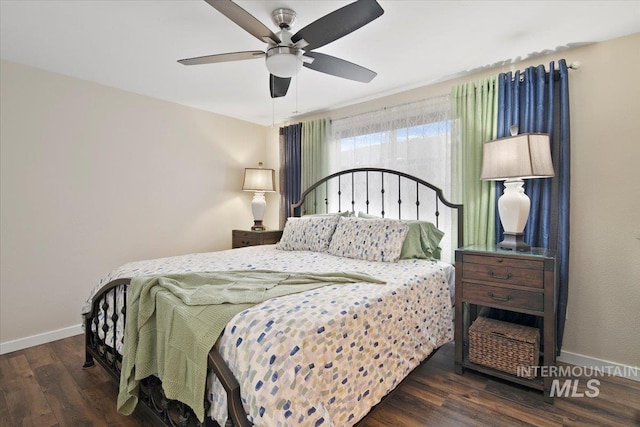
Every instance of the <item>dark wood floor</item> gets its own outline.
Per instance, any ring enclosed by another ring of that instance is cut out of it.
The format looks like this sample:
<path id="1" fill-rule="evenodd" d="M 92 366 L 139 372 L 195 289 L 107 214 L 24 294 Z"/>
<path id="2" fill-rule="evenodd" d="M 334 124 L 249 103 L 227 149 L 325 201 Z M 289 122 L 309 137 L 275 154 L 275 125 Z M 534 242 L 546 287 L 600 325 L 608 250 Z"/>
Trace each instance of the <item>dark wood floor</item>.
<path id="1" fill-rule="evenodd" d="M 453 373 L 453 345 L 447 345 L 408 378 L 394 394 L 375 410 L 365 423 L 366 427 L 468 426 L 473 425 L 500 426 L 530 425 L 543 426 L 601 426 L 605 425 L 640 426 L 640 383 L 614 377 L 600 378 L 599 396 L 595 398 L 579 397 L 557 399 L 554 405 L 544 404 L 541 393 L 505 383 L 473 372 L 468 372 L 461 376 Z M 82 335 L 0 356 L 0 426 L 150 426 L 138 412 L 128 418 L 118 414 L 115 409 L 117 386 L 99 366 L 86 370 L 81 369 L 84 358 Z M 580 380 L 580 391 L 586 390 L 586 381 Z"/>

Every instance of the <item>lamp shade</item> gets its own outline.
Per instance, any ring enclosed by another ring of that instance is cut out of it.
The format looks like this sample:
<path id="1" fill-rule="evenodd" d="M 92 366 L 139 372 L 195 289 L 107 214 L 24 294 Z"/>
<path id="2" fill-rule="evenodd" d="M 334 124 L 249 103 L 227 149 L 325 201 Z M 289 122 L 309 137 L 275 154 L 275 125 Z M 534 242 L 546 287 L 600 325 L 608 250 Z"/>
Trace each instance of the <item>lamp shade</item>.
<path id="1" fill-rule="evenodd" d="M 483 147 L 483 159 L 481 175 L 481 180 L 502 180 L 518 178 L 522 179 L 551 177 L 555 176 L 551 156 L 549 134 L 521 134 L 515 136 L 503 138 L 486 142 Z"/>
<path id="2" fill-rule="evenodd" d="M 522 134 L 486 142 L 483 147 L 483 159 L 481 175 L 481 180 L 505 180 L 503 193 L 498 202 L 498 211 L 504 231 L 504 240 L 498 244 L 498 248 L 508 250 L 526 251 L 531 248 L 524 240 L 523 232 L 527 222 L 530 210 L 530 199 L 525 193 L 523 186 L 523 179 L 553 177 L 554 173 L 551 156 L 549 134 Z"/>
<path id="3" fill-rule="evenodd" d="M 263 192 L 271 192 L 275 191 L 275 172 L 273 169 L 253 168 L 245 168 L 244 178 L 242 190 L 246 191 Z"/>

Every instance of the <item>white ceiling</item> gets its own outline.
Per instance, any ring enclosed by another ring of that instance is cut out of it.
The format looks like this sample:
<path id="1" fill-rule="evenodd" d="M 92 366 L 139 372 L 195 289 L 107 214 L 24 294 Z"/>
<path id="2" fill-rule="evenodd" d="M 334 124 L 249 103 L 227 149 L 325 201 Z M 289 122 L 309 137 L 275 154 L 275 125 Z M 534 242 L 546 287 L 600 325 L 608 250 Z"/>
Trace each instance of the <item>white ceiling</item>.
<path id="1" fill-rule="evenodd" d="M 271 101 L 268 86 L 268 72 L 262 59 L 195 66 L 183 66 L 175 61 L 183 58 L 245 50 L 264 50 L 266 46 L 201 0 L 122 1 L 0 0 L 0 54 L 2 58 L 137 93 L 265 125 L 281 122 L 295 116 L 339 107 L 451 78 L 482 68 L 511 63 L 537 55 L 640 32 L 640 1 L 426 1 L 378 0 L 385 12 L 381 17 L 347 36 L 317 50 L 355 63 L 378 72 L 378 76 L 369 84 L 350 81 L 303 68 L 293 81 L 286 97 Z M 290 0 L 256 1 L 237 0 L 238 4 L 274 31 L 270 13 L 278 7 L 291 7 L 299 14 L 291 33 L 351 1 L 310 1 Z"/>

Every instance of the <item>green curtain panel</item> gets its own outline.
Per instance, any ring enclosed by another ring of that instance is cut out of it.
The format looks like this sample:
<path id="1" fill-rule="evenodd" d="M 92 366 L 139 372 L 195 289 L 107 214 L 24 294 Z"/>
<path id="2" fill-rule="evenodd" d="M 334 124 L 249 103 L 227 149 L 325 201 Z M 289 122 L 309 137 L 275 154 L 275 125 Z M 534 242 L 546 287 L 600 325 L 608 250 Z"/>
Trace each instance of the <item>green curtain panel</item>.
<path id="1" fill-rule="evenodd" d="M 452 165 L 454 180 L 454 194 L 458 200 L 461 200 L 465 208 L 464 227 L 464 245 L 477 244 L 495 244 L 495 186 L 493 182 L 480 180 L 483 143 L 496 138 L 498 97 L 497 98 L 496 76 L 478 81 L 455 86 L 452 90 L 452 112 L 454 121 Z"/>
<path id="2" fill-rule="evenodd" d="M 329 119 L 325 118 L 302 122 L 301 149 L 301 187 L 302 191 L 328 174 L 329 139 L 331 138 L 331 123 Z M 312 201 L 306 201 L 303 207 L 303 213 L 316 213 L 315 208 Z"/>

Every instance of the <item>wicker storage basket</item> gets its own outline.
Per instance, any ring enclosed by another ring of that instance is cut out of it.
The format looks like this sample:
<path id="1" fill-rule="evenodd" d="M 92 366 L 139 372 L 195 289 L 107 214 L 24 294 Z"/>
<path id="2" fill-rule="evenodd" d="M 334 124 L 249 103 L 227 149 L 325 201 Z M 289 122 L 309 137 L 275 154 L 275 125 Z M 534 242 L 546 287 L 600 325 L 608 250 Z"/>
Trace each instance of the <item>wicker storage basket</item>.
<path id="1" fill-rule="evenodd" d="M 532 379 L 535 369 L 528 369 L 539 364 L 539 332 L 537 328 L 520 325 L 483 317 L 478 317 L 469 329 L 469 361 L 525 378 Z M 518 371 L 518 367 L 525 368 Z"/>

